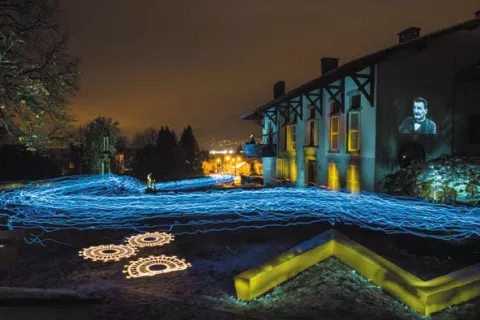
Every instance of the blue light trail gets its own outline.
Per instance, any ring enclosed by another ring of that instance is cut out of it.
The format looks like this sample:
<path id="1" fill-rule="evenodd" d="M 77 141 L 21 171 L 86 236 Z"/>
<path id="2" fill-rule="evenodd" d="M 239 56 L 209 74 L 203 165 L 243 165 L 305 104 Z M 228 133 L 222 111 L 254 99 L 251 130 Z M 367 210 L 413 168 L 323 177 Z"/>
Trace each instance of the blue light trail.
<path id="1" fill-rule="evenodd" d="M 451 206 L 434 204 L 409 198 L 398 198 L 366 193 L 352 194 L 323 190 L 319 188 L 266 188 L 254 190 L 239 189 L 184 192 L 177 191 L 218 185 L 233 181 L 231 176 L 219 176 L 156 184 L 157 190 L 165 191 L 159 194 L 144 194 L 145 185 L 131 177 L 110 175 L 103 178 L 99 176 L 72 177 L 49 180 L 51 184 L 38 187 L 34 186 L 0 193 L 0 227 L 32 229 L 40 229 L 47 233 L 62 230 L 89 230 L 124 229 L 166 231 L 177 235 L 247 228 L 262 228 L 268 226 L 309 224 L 319 222 L 342 223 L 390 233 L 402 233 L 447 240 L 458 240 L 480 236 L 480 207 Z"/>

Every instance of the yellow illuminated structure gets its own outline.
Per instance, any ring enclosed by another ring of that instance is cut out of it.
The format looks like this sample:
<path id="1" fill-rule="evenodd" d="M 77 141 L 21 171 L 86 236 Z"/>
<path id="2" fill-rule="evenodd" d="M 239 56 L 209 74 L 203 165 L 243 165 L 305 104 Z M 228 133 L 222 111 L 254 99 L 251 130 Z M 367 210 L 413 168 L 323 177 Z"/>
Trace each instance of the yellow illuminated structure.
<path id="1" fill-rule="evenodd" d="M 339 175 L 337 167 L 335 163 L 334 162 L 330 162 L 328 168 L 328 186 L 331 190 L 335 190 L 335 191 L 339 189 L 340 182 L 339 181 Z"/>
<path id="2" fill-rule="evenodd" d="M 243 272 L 234 278 L 236 292 L 239 299 L 250 301 L 298 274 L 313 265 L 332 256 L 336 257 L 344 263 L 385 290 L 397 299 L 423 315 L 427 315 L 444 309 L 452 305 L 461 303 L 480 295 L 480 263 L 431 280 L 424 281 L 341 234 L 335 230 L 329 230 L 312 239 L 297 246 L 263 265 Z"/>
<path id="3" fill-rule="evenodd" d="M 347 170 L 347 189 L 352 193 L 358 193 L 360 190 L 360 183 L 359 166 L 357 165 L 350 165 Z"/>
<path id="4" fill-rule="evenodd" d="M 171 272 L 177 271 L 184 270 L 192 266 L 183 259 L 180 259 L 175 256 L 168 256 L 162 255 L 160 256 L 150 256 L 146 258 L 141 258 L 135 261 L 131 261 L 129 264 L 124 267 L 126 269 L 122 272 L 126 274 L 127 279 L 131 278 L 148 277 Z M 158 268 L 159 265 L 162 268 Z"/>
<path id="5" fill-rule="evenodd" d="M 137 249 L 131 246 L 127 245 L 100 245 L 98 246 L 94 246 L 84 249 L 78 253 L 79 255 L 84 257 L 84 259 L 89 259 L 93 261 L 102 261 L 106 262 L 113 261 L 118 261 L 122 259 L 128 258 L 137 254 Z"/>
<path id="6" fill-rule="evenodd" d="M 141 248 L 146 247 L 162 246 L 171 242 L 174 240 L 174 236 L 170 234 L 163 232 L 149 232 L 141 234 L 134 236 L 128 237 L 126 240 L 127 244 L 133 247 Z"/>

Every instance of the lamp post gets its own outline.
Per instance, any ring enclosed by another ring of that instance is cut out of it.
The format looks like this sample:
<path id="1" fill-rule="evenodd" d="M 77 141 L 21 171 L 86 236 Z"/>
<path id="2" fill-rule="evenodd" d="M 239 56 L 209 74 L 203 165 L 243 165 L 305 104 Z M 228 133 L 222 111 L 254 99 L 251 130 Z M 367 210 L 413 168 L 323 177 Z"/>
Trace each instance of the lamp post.
<path id="1" fill-rule="evenodd" d="M 110 158 L 109 145 L 109 138 L 107 134 L 105 134 L 103 138 L 103 154 L 101 168 L 102 177 L 104 174 L 107 170 L 108 167 L 108 172 L 110 172 L 109 162 Z"/>

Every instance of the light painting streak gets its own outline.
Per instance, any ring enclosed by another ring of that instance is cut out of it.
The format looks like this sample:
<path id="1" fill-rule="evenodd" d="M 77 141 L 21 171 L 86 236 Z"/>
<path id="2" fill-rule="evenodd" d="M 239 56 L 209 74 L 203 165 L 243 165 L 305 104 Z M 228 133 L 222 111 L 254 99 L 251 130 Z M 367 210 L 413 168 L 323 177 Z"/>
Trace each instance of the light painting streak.
<path id="1" fill-rule="evenodd" d="M 324 190 L 319 188 L 266 188 L 254 190 L 237 189 L 194 192 L 163 192 L 159 194 L 147 194 L 143 192 L 144 185 L 134 178 L 113 175 L 108 178 L 94 177 L 67 178 L 59 179 L 48 186 L 27 188 L 0 193 L 0 227 L 38 229 L 48 232 L 71 229 L 82 230 L 127 229 L 143 232 L 149 230 L 169 232 L 176 235 L 237 229 L 306 224 L 321 222 L 348 224 L 392 234 L 403 233 L 446 240 L 458 240 L 480 236 L 480 207 L 438 205 L 410 198 L 402 198 L 366 193 L 351 194 Z M 202 185 L 199 181 L 178 181 L 176 185 L 186 189 Z M 209 177 L 203 182 L 213 184 L 221 184 L 222 175 L 217 179 Z M 158 190 L 172 188 L 170 182 L 168 188 L 158 184 Z M 232 177 L 226 175 L 225 180 Z"/>

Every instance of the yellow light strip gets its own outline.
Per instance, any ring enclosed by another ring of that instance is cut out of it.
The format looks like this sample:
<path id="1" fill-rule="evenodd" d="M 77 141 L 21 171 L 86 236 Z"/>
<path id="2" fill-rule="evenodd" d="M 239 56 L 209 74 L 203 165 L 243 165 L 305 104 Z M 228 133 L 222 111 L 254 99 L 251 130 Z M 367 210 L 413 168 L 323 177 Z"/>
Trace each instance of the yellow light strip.
<path id="1" fill-rule="evenodd" d="M 423 315 L 427 315 L 444 309 L 452 305 L 464 302 L 480 295 L 480 263 L 428 281 L 424 281 L 341 234 L 335 230 L 328 230 L 318 236 L 295 247 L 261 266 L 250 269 L 241 273 L 234 278 L 237 295 L 239 299 L 250 301 L 313 265 L 331 256 L 335 256 L 344 263 L 391 294 L 397 299 Z"/>

